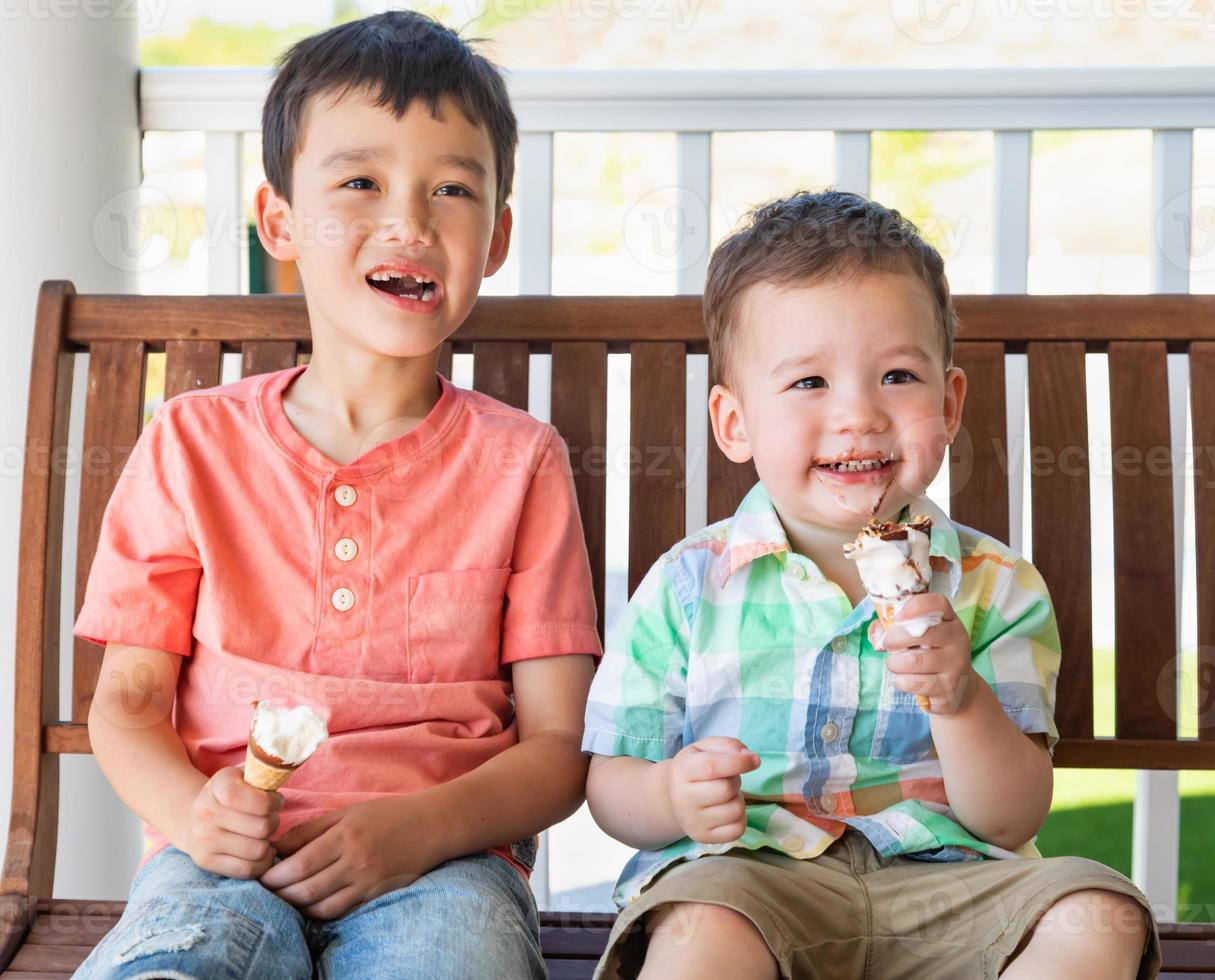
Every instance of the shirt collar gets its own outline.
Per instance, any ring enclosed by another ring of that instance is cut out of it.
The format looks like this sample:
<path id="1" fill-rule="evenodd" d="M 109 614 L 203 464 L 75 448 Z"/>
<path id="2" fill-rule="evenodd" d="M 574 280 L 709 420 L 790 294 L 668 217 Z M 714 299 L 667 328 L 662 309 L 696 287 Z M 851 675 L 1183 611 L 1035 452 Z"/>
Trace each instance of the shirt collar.
<path id="1" fill-rule="evenodd" d="M 723 552 L 718 564 L 718 586 L 723 587 L 731 575 L 759 557 L 791 552 L 788 538 L 762 481 L 756 483 L 743 499 L 731 520 Z M 929 497 L 921 496 L 905 507 L 898 518 L 905 521 L 911 515 L 924 515 L 932 520 L 929 556 L 934 569 L 948 572 L 951 598 L 957 592 L 961 577 L 960 543 L 956 529 L 946 514 Z M 812 560 L 807 558 L 810 565 L 822 577 L 821 572 Z"/>

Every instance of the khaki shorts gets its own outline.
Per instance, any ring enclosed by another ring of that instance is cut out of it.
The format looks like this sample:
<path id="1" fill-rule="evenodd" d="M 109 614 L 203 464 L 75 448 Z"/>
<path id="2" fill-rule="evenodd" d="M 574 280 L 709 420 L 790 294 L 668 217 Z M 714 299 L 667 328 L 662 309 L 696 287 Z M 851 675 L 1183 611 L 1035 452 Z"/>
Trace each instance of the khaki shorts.
<path id="1" fill-rule="evenodd" d="M 1148 910 L 1150 929 L 1138 976 L 1150 980 L 1161 969 L 1160 943 L 1148 900 L 1127 878 L 1102 864 L 1080 857 L 1033 858 L 940 863 L 881 857 L 863 835 L 850 830 L 817 858 L 801 861 L 770 851 L 737 850 L 725 855 L 702 857 L 668 867 L 633 903 L 620 912 L 594 979 L 635 978 L 645 957 L 644 915 L 659 906 L 680 901 L 725 906 L 747 917 L 761 932 L 787 980 L 846 980 L 910 977 L 940 980 L 994 978 L 1023 943 L 1042 914 L 1058 899 L 1077 890 L 1100 889 L 1128 895 Z M 1126 916 L 1113 916 L 1105 929 L 1136 927 Z"/>

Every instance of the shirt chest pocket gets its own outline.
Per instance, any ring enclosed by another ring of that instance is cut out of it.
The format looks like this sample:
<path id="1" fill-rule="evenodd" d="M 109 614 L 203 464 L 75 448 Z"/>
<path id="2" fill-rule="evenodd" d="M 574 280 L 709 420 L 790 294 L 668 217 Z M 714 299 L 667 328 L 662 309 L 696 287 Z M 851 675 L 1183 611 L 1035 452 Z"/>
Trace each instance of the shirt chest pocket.
<path id="1" fill-rule="evenodd" d="M 407 614 L 407 654 L 410 683 L 448 682 L 491 679 L 499 676 L 500 633 L 506 586 L 511 570 L 506 568 L 434 572 L 410 577 L 408 581 Z"/>

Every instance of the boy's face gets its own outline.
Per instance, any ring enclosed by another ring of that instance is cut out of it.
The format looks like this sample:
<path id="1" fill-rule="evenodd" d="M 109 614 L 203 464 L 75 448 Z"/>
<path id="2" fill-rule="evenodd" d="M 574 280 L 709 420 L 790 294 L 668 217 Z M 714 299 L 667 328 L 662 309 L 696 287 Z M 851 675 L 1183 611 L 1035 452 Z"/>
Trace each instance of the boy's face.
<path id="1" fill-rule="evenodd" d="M 946 368 L 934 306 L 924 285 L 910 274 L 880 272 L 844 281 L 778 286 L 759 282 L 741 296 L 733 391 L 716 385 L 710 397 L 710 412 L 719 446 L 736 463 L 752 458 L 781 518 L 820 528 L 853 531 L 869 519 L 881 500 L 879 517 L 889 519 L 930 485 L 959 426 L 967 382 L 960 368 Z M 841 472 L 826 464 L 857 459 L 882 462 L 878 468 L 860 472 Z"/>
<path id="2" fill-rule="evenodd" d="M 498 270 L 507 255 L 511 225 L 510 209 L 497 210 L 494 152 L 486 129 L 469 121 L 450 98 L 439 101 L 440 119 L 432 116 L 425 101 L 415 100 L 399 120 L 387 108 L 376 108 L 365 94 L 348 93 L 336 102 L 333 94 L 316 97 L 305 110 L 300 148 L 293 168 L 293 205 L 286 204 L 266 182 L 257 189 L 258 234 L 268 251 L 280 261 L 297 261 L 313 331 L 386 357 L 417 357 L 433 351 L 464 321 L 475 302 L 482 278 Z"/>

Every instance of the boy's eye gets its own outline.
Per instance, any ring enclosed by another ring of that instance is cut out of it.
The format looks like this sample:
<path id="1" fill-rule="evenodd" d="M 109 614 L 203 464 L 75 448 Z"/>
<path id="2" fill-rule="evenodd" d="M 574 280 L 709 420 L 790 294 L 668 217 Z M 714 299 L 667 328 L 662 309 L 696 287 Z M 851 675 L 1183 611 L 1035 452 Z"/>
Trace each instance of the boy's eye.
<path id="1" fill-rule="evenodd" d="M 813 390 L 825 386 L 826 382 L 821 376 L 813 376 L 811 377 L 803 378 L 794 383 L 794 388 L 805 390 Z"/>
<path id="2" fill-rule="evenodd" d="M 450 184 L 440 186 L 435 193 L 444 196 L 471 196 L 471 192 L 466 188 L 460 185 Z"/>
<path id="3" fill-rule="evenodd" d="M 353 178 L 341 186 L 348 187 L 356 183 L 362 183 L 374 186 L 374 182 L 367 178 L 363 178 Z M 356 190 L 365 189 L 369 188 L 355 187 Z"/>
<path id="4" fill-rule="evenodd" d="M 897 369 L 886 373 L 883 378 L 883 384 L 887 379 L 894 378 L 899 378 L 894 383 L 896 384 L 907 383 L 907 381 L 913 381 L 918 380 L 912 372 L 901 369 Z"/>

